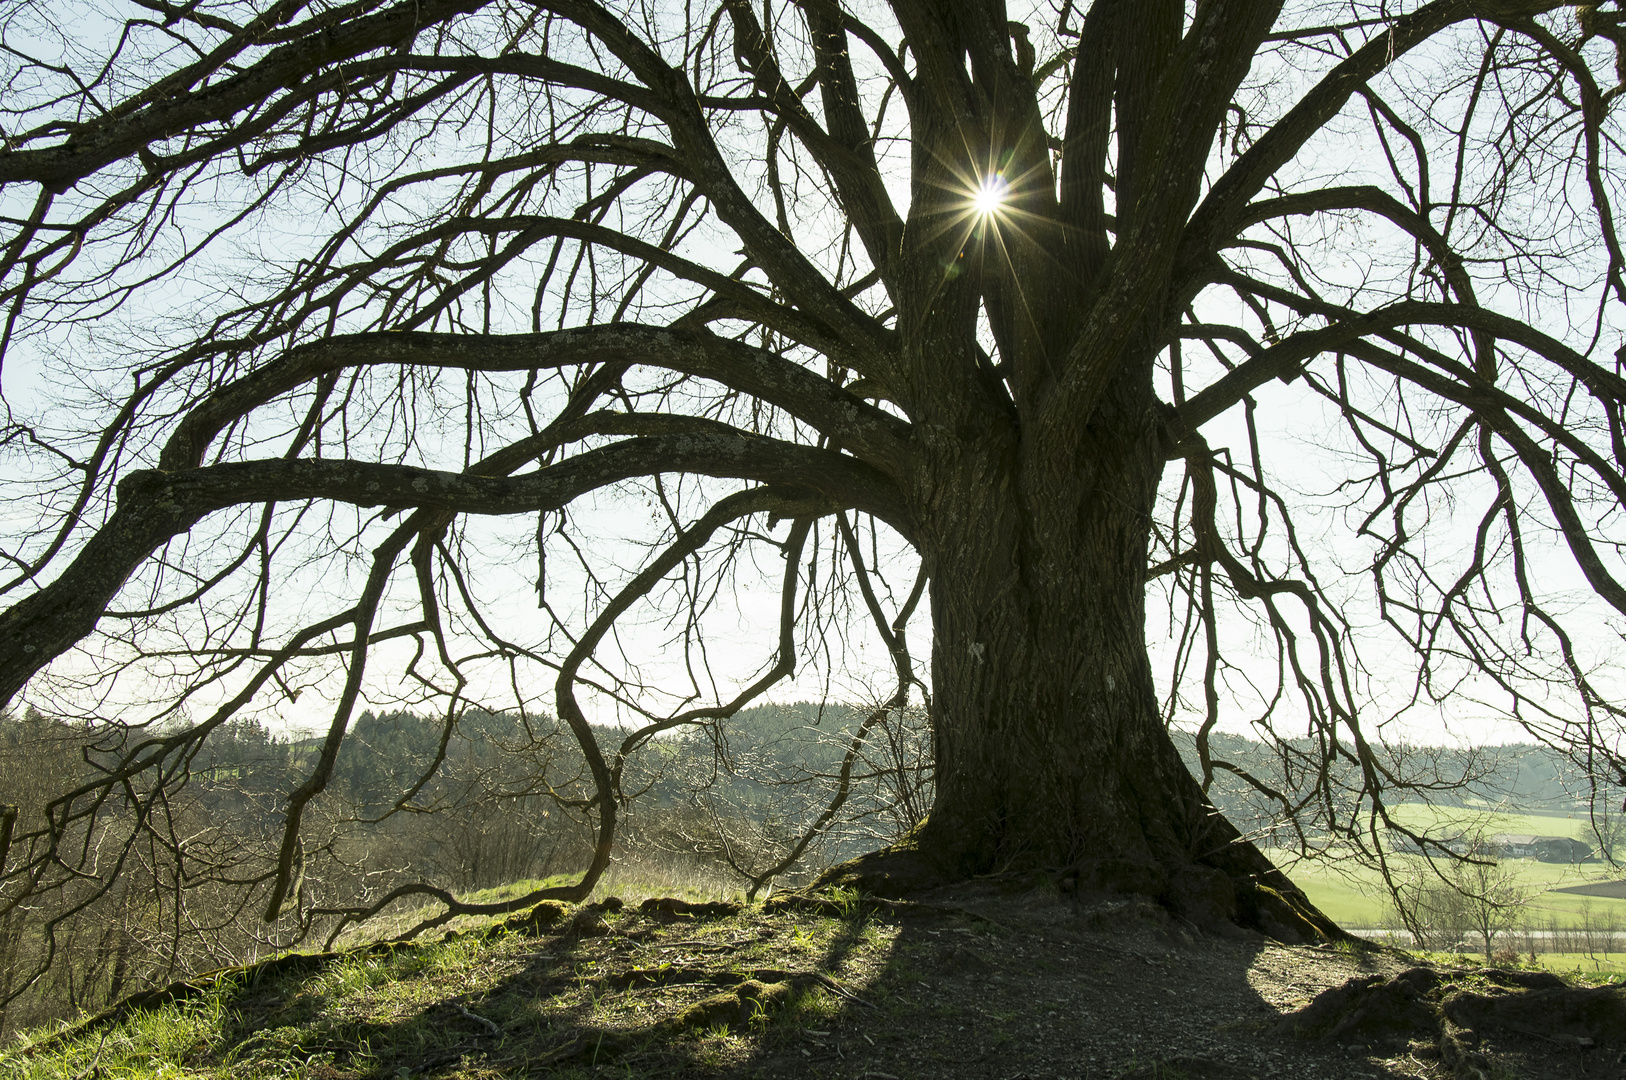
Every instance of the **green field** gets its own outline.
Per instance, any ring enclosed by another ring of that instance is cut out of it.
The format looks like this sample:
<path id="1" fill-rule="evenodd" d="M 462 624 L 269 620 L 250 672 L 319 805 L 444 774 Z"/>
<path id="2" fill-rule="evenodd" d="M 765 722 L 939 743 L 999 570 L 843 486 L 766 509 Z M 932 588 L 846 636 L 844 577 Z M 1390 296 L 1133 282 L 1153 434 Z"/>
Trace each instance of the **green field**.
<path id="1" fill-rule="evenodd" d="M 1605 863 L 1555 864 L 1527 858 L 1504 860 L 1517 874 L 1517 880 L 1536 893 L 1529 906 L 1527 925 L 1538 929 L 1556 920 L 1559 926 L 1580 926 L 1586 914 L 1606 919 L 1612 912 L 1626 928 L 1626 900 L 1555 893 L 1552 889 L 1598 881 L 1626 879 L 1626 870 L 1610 869 Z M 1397 925 L 1378 871 L 1355 864 L 1305 861 L 1286 868 L 1291 878 L 1333 919 L 1351 927 L 1381 927 Z M 1492 833 L 1523 833 L 1587 838 L 1588 824 L 1583 815 L 1551 815 L 1468 811 L 1408 804 L 1392 808 L 1395 817 L 1416 830 L 1428 826 L 1447 832 L 1449 826 Z M 1393 856 L 1397 866 L 1414 866 L 1419 860 L 1412 856 Z"/>
<path id="2" fill-rule="evenodd" d="M 1593 979 L 1600 974 L 1614 976 L 1626 975 L 1626 955 L 1616 953 L 1606 957 L 1596 958 L 1574 953 L 1538 954 L 1537 960 L 1541 967 L 1561 975 Z M 1609 981 L 1620 982 L 1619 977 Z"/>
<path id="3" fill-rule="evenodd" d="M 1452 825 L 1461 830 L 1479 829 L 1488 833 L 1525 833 L 1543 835 L 1569 836 L 1586 840 L 1589 824 L 1584 814 L 1522 813 L 1491 809 L 1480 811 L 1461 808 L 1431 806 L 1419 803 L 1409 803 L 1390 807 L 1391 816 L 1415 829 L 1431 827 L 1447 832 Z"/>
<path id="4" fill-rule="evenodd" d="M 1378 871 L 1349 864 L 1335 865 L 1305 862 L 1291 868 L 1288 874 L 1330 918 L 1352 927 L 1381 927 L 1395 924 Z M 1626 901 L 1551 892 L 1546 890 L 1593 881 L 1618 879 L 1626 874 L 1542 863 L 1529 859 L 1517 859 L 1506 862 L 1517 870 L 1519 882 L 1540 890 L 1528 907 L 1533 925 L 1544 926 L 1550 917 L 1556 917 L 1562 926 L 1579 926 L 1585 910 L 1601 914 L 1612 910 L 1618 912 L 1622 923 L 1626 927 Z M 1404 857 L 1397 857 L 1397 862 L 1408 862 Z"/>

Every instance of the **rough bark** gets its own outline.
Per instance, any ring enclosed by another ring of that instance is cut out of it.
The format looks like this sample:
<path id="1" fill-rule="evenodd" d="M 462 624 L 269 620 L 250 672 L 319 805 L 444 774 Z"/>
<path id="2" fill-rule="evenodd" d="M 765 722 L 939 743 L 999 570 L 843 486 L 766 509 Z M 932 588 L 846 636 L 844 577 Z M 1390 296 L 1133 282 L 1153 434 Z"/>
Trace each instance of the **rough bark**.
<path id="1" fill-rule="evenodd" d="M 918 425 L 925 464 L 910 497 L 916 536 L 931 572 L 936 801 L 929 819 L 903 846 L 837 868 L 827 879 L 897 893 L 985 875 L 1042 872 L 1076 890 L 1126 892 L 1150 896 L 1184 919 L 1223 934 L 1245 926 L 1289 943 L 1344 936 L 1264 855 L 1219 814 L 1186 768 L 1160 716 L 1146 641 L 1145 596 L 1152 513 L 1165 456 L 1149 347 L 1128 352 L 1090 421 L 1064 439 L 1046 439 L 985 396 L 961 395 L 944 423 Z M 936 358 L 972 352 L 968 341 L 925 336 Z"/>

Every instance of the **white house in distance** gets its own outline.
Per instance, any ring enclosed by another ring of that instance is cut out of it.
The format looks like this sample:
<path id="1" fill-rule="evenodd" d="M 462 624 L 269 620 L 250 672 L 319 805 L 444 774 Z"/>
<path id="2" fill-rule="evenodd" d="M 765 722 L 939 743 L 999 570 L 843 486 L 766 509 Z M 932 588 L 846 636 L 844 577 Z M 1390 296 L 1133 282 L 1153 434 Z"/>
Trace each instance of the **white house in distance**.
<path id="1" fill-rule="evenodd" d="M 1397 852 L 1412 854 L 1438 854 L 1441 849 L 1460 855 L 1477 854 L 1492 858 L 1532 858 L 1542 862 L 1567 864 L 1599 861 L 1590 844 L 1571 837 L 1529 834 L 1495 834 L 1478 844 L 1463 834 L 1452 834 L 1433 838 L 1438 845 L 1427 852 L 1415 841 L 1402 833 L 1392 832 L 1390 836 L 1391 849 Z"/>
<path id="2" fill-rule="evenodd" d="M 1573 863 L 1597 860 L 1590 846 L 1584 842 L 1570 837 L 1511 833 L 1493 835 L 1489 840 L 1489 844 L 1502 858 L 1534 858 L 1540 861 L 1554 863 Z"/>

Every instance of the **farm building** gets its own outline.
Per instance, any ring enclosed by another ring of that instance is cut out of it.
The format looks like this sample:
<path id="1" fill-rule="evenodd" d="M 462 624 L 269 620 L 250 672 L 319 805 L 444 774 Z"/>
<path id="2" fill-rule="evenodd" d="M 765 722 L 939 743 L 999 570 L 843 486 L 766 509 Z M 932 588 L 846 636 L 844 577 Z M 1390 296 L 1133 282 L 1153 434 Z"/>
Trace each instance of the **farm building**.
<path id="1" fill-rule="evenodd" d="M 1496 834 L 1489 840 L 1503 858 L 1534 858 L 1540 861 L 1555 863 L 1571 863 L 1595 860 L 1591 847 L 1582 841 L 1568 837 L 1525 834 Z"/>

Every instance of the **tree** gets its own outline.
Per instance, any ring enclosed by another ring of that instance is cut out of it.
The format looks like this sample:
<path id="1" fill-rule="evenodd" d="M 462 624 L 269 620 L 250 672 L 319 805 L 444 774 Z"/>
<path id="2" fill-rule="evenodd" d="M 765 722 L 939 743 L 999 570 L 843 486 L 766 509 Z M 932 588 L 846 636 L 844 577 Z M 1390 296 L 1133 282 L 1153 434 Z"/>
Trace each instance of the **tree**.
<path id="1" fill-rule="evenodd" d="M 893 668 L 888 710 L 930 697 L 936 802 L 908 843 L 847 871 L 877 888 L 907 888 L 975 874 L 1045 870 L 1085 887 L 1143 892 L 1207 926 L 1239 921 L 1292 940 L 1333 928 L 1205 796 L 1216 770 L 1238 772 L 1207 740 L 1227 715 L 1272 738 L 1288 786 L 1251 778 L 1310 848 L 1352 844 L 1379 860 L 1395 794 L 1461 781 L 1399 770 L 1377 749 L 1387 714 L 1467 694 L 1590 765 L 1599 793 L 1621 774 L 1611 670 L 1575 641 L 1626 610 L 1612 528 L 1626 500 L 1626 380 L 1610 355 L 1626 290 L 1616 228 L 1620 5 L 1488 0 L 1413 3 L 1115 0 L 1015 9 L 998 2 L 460 0 L 132 2 L 131 13 L 55 37 L 41 6 L 7 8 L 3 273 L 5 373 L 48 364 L 62 412 L 10 406 L 11 481 L 38 511 L 13 527 L 0 640 L 0 700 L 157 701 L 150 716 L 197 704 L 193 723 L 126 741 L 104 777 L 53 802 L 49 828 L 15 838 L 13 880 L 42 880 L 54 835 L 122 789 L 146 806 L 230 715 L 332 687 L 326 736 L 305 780 L 287 794 L 280 856 L 262 884 L 267 915 L 298 899 L 301 819 L 326 784 L 361 699 L 435 704 L 450 729 L 467 701 L 538 717 L 540 684 L 588 758 L 586 785 L 549 791 L 597 819 L 597 852 L 568 896 L 584 896 L 609 860 L 629 770 L 662 730 L 722 721 L 806 663 L 831 663 L 871 631 Z M 705 675 L 707 616 L 720 593 L 776 551 L 782 627 L 760 669 Z M 663 694 L 615 644 L 636 618 L 662 624 L 692 683 Z M 652 529 L 633 563 L 619 522 L 592 533 L 597 492 L 641 498 Z M 536 562 L 531 626 L 481 589 L 521 559 Z M 638 720 L 621 742 L 601 747 L 580 696 L 588 692 Z M 1183 765 L 1167 727 L 1195 715 L 1198 776 Z M 905 636 L 922 601 L 930 624 L 929 678 Z M 1294 473 L 1307 444 L 1327 448 L 1316 485 Z M 1154 676 L 1148 605 L 1172 627 Z M 1409 686 L 1393 698 L 1395 652 L 1409 656 Z"/>
<path id="2" fill-rule="evenodd" d="M 1495 846 L 1482 834 L 1477 834 L 1468 857 L 1439 864 L 1433 859 L 1418 860 L 1391 893 L 1395 911 L 1418 947 L 1440 950 L 1458 947 L 1465 935 L 1478 936 L 1487 964 L 1493 963 L 1493 944 L 1496 934 L 1517 926 L 1536 890 L 1520 882 L 1517 869 L 1495 858 Z"/>
<path id="3" fill-rule="evenodd" d="M 1520 882 L 1516 871 L 1502 863 L 1472 860 L 1453 864 L 1453 876 L 1465 906 L 1470 927 L 1479 936 L 1487 964 L 1493 963 L 1493 939 L 1497 933 L 1512 928 L 1517 924 L 1533 895 L 1533 890 Z"/>

